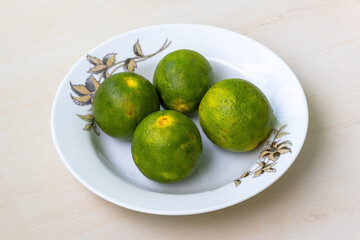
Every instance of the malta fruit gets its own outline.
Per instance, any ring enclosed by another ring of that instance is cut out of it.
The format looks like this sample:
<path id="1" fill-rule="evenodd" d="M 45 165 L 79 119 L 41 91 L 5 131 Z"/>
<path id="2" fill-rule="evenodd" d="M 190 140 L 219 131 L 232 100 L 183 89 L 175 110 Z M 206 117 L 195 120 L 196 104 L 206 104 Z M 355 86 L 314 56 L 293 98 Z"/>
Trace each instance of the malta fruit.
<path id="1" fill-rule="evenodd" d="M 204 56 L 196 52 L 191 50 L 181 49 L 167 54 L 158 64 L 155 71 L 153 79 L 154 84 L 159 94 L 160 100 L 165 109 L 170 109 L 187 114 L 196 111 L 200 102 L 204 95 L 211 86 L 213 79 L 213 75 L 211 66 Z"/>
<path id="2" fill-rule="evenodd" d="M 95 120 L 98 125 L 104 132 L 113 137 L 129 140 L 131 139 L 137 125 L 149 114 L 160 109 L 160 103 L 154 86 L 145 78 L 135 73 L 124 72 L 122 73 L 114 74 L 105 80 L 96 91 L 93 101 L 93 106 L 92 108 Z"/>
<path id="3" fill-rule="evenodd" d="M 204 132 L 213 143 L 224 149 L 236 152 L 245 152 L 253 149 L 261 142 L 265 140 L 273 128 L 275 120 L 272 109 L 265 95 L 254 85 L 247 81 L 240 79 L 226 79 L 213 85 L 205 95 L 199 106 L 199 118 L 200 124 Z"/>
<path id="4" fill-rule="evenodd" d="M 195 170 L 199 163 L 202 150 L 202 140 L 198 129 L 194 123 L 186 116 L 178 112 L 171 110 L 163 110 L 151 114 L 144 119 L 137 127 L 134 134 L 131 145 L 131 151 L 134 162 L 143 175 L 152 180 L 157 182 L 166 183 L 175 182 L 183 179 L 190 175 Z"/>

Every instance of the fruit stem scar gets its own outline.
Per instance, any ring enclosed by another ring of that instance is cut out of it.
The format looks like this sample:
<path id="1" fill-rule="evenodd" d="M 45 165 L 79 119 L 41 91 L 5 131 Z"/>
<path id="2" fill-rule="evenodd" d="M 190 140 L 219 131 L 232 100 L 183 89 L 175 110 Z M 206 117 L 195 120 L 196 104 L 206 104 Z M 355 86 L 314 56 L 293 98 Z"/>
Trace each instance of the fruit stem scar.
<path id="1" fill-rule="evenodd" d="M 181 99 L 176 99 L 175 101 L 175 105 L 174 107 L 177 111 L 184 112 L 188 110 L 188 107 L 186 103 L 183 103 L 185 102 Z"/>
<path id="2" fill-rule="evenodd" d="M 160 119 L 159 124 L 164 126 L 165 125 L 169 124 L 168 123 L 168 119 L 166 117 L 162 117 L 164 118 Z"/>
<path id="3" fill-rule="evenodd" d="M 178 107 L 180 110 L 184 110 L 186 107 L 187 106 L 183 103 L 180 103 L 178 106 Z"/>
<path id="4" fill-rule="evenodd" d="M 156 121 L 156 126 L 161 127 L 165 127 L 171 124 L 172 120 L 171 117 L 167 116 L 163 116 L 159 117 Z"/>

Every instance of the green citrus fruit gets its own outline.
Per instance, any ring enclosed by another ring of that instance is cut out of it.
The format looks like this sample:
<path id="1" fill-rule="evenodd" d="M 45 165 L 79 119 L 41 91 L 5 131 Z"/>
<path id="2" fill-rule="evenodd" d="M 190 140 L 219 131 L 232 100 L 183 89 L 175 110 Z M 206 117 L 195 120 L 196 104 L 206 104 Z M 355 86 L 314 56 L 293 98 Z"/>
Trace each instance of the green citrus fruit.
<path id="1" fill-rule="evenodd" d="M 264 94 L 254 85 L 247 81 L 240 79 L 226 79 L 213 85 L 205 95 L 200 104 L 199 109 L 199 119 L 201 127 L 209 139 L 215 144 L 224 149 L 236 152 L 245 152 L 253 149 L 261 142 L 265 140 L 273 128 L 275 120 L 270 104 Z"/>
<path id="2" fill-rule="evenodd" d="M 199 163 L 202 150 L 202 140 L 198 129 L 194 123 L 186 116 L 178 112 L 170 110 L 163 110 L 151 114 L 144 119 L 138 126 L 135 131 L 131 146 L 132 157 L 139 170 L 148 178 L 154 181 L 164 183 L 175 182 L 185 178 L 193 172 Z"/>
<path id="3" fill-rule="evenodd" d="M 205 93 L 211 86 L 213 79 L 213 75 L 211 66 L 204 56 L 194 51 L 183 49 L 168 53 L 158 64 L 155 71 L 153 79 L 155 87 L 159 94 L 160 100 L 164 108 L 173 110 L 187 114 L 196 111 L 201 100 Z"/>
<path id="4" fill-rule="evenodd" d="M 92 109 L 96 122 L 104 132 L 111 136 L 123 139 L 130 140 L 137 125 L 149 114 L 160 109 L 160 103 L 154 86 L 145 78 L 135 73 L 123 72 L 111 76 L 104 81 L 97 90 L 94 97 Z"/>

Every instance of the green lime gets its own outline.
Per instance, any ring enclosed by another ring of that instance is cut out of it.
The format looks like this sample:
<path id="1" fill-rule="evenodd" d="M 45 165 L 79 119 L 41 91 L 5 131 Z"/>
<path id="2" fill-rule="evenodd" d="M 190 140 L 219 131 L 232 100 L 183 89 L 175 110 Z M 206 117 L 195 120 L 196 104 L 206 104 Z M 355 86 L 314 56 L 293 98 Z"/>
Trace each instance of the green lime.
<path id="1" fill-rule="evenodd" d="M 123 139 L 130 140 L 138 124 L 149 114 L 160 109 L 160 103 L 154 86 L 146 79 L 138 74 L 127 72 L 123 72 L 111 76 L 104 81 L 97 90 L 94 97 L 92 110 L 97 124 L 106 133 L 111 136 Z"/>
<path id="2" fill-rule="evenodd" d="M 266 97 L 256 86 L 249 82 L 241 79 L 226 79 L 213 85 L 205 95 L 200 104 L 199 109 L 199 119 L 202 129 L 210 140 L 215 144 L 224 149 L 236 152 L 245 152 L 253 149 L 261 142 L 265 140 L 273 128 L 275 120 L 271 107 Z"/>
<path id="3" fill-rule="evenodd" d="M 170 110 L 163 110 L 151 114 L 144 119 L 138 126 L 135 131 L 131 146 L 132 157 L 136 165 L 143 175 L 152 180 L 158 182 L 166 183 L 179 181 L 185 178 L 191 174 L 199 164 L 200 158 L 202 151 L 202 140 L 198 129 L 194 123 L 186 116 L 178 112 Z"/>
<path id="4" fill-rule="evenodd" d="M 205 93 L 211 86 L 213 79 L 213 75 L 211 66 L 207 60 L 199 53 L 191 50 L 181 49 L 167 54 L 157 65 L 153 78 L 154 84 L 159 94 L 160 100 L 164 108 L 173 110 L 187 114 L 196 111 L 201 100 Z"/>

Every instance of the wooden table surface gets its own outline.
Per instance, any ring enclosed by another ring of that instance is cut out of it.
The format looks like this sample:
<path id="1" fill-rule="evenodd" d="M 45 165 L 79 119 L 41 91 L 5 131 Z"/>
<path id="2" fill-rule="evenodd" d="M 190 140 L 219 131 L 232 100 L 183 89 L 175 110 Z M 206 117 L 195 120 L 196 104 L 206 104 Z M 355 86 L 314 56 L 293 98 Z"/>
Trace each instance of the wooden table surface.
<path id="1" fill-rule="evenodd" d="M 360 1 L 285 1 L 249 1 L 154 0 L 144 1 L 19 1 L 1 0 L 0 5 L 0 192 L 0 239 L 211 239 L 360 239 L 360 144 Z M 130 30 L 151 25 L 177 22 L 206 24 L 230 29 L 246 35 L 266 45 L 288 63 L 300 80 L 308 100 L 310 115 L 308 136 L 302 151 L 293 165 L 283 177 L 265 191 L 246 201 L 226 209 L 204 214 L 189 216 L 158 216 L 135 212 L 112 204 L 96 196 L 80 184 L 65 167 L 56 151 L 52 141 L 50 129 L 50 110 L 55 93 L 63 78 L 76 61 L 90 50 L 107 39 Z"/>

